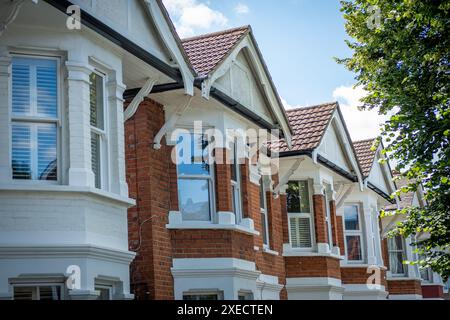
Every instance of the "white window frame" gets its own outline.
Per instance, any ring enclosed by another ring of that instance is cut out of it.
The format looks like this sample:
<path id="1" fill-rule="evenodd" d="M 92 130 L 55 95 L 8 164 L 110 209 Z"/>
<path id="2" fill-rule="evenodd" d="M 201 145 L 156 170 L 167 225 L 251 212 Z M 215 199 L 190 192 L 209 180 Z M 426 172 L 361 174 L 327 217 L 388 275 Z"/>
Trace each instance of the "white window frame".
<path id="1" fill-rule="evenodd" d="M 220 290 L 190 290 L 182 293 L 182 297 L 183 301 L 202 301 L 200 300 L 184 300 L 184 297 L 187 296 L 217 296 L 217 301 L 225 300 L 224 299 L 224 292 Z"/>
<path id="2" fill-rule="evenodd" d="M 36 147 L 32 147 L 31 163 L 32 179 L 13 179 L 12 158 L 12 142 L 10 145 L 9 154 L 11 155 L 10 162 L 11 169 L 10 176 L 12 183 L 17 184 L 57 185 L 61 183 L 62 179 L 62 171 L 61 136 L 62 120 L 61 103 L 63 94 L 61 88 L 62 75 L 61 66 L 62 57 L 59 55 L 53 55 L 49 53 L 35 52 L 25 52 L 15 51 L 10 53 L 13 58 L 52 60 L 56 61 L 56 75 L 57 95 L 56 104 L 57 102 L 56 110 L 57 116 L 54 118 L 29 115 L 15 115 L 13 111 L 12 99 L 13 95 L 12 80 L 13 77 L 12 72 L 9 80 L 9 91 L 10 97 L 9 106 L 10 122 L 9 135 L 10 143 L 12 140 L 12 126 L 15 124 L 22 124 L 30 126 L 32 136 L 31 141 L 35 146 L 37 143 L 36 126 L 46 124 L 50 125 L 54 124 L 56 128 L 56 147 L 57 169 L 57 175 L 56 180 L 39 180 L 35 178 L 37 171 L 37 166 Z M 36 103 L 32 103 L 32 108 L 36 108 Z"/>
<path id="3" fill-rule="evenodd" d="M 100 292 L 100 290 L 98 289 L 107 290 L 109 296 L 107 300 L 113 300 L 113 295 L 114 287 L 113 285 L 99 284 L 95 284 L 95 290 Z"/>
<path id="4" fill-rule="evenodd" d="M 312 188 L 311 181 L 308 179 L 290 180 L 289 183 L 294 182 L 307 182 L 309 198 L 310 213 L 301 213 L 287 212 L 288 216 L 289 243 L 291 247 L 291 249 L 296 251 L 311 252 L 313 251 L 316 245 L 315 232 L 314 214 Z M 310 221 L 311 248 L 303 248 L 293 247 L 292 242 L 291 229 L 291 225 L 290 218 L 308 218 Z"/>
<path id="5" fill-rule="evenodd" d="M 107 90 L 106 84 L 108 79 L 107 74 L 98 68 L 95 68 L 93 72 L 94 73 L 102 78 L 102 91 L 103 95 L 102 99 L 103 103 L 102 107 L 103 121 L 103 129 L 94 126 L 89 123 L 90 127 L 91 139 L 93 134 L 98 135 L 99 139 L 99 160 L 98 158 L 100 169 L 99 176 L 100 184 L 98 187 L 96 184 L 96 178 L 94 173 L 94 187 L 103 190 L 109 190 L 108 172 L 109 168 L 109 145 L 108 140 L 109 124 L 109 120 Z M 92 159 L 91 162 L 92 165 Z"/>
<path id="6" fill-rule="evenodd" d="M 236 169 L 236 181 L 231 179 L 232 197 L 232 202 L 234 206 L 233 210 L 234 210 L 236 224 L 240 224 L 243 219 L 243 209 L 242 188 L 241 165 L 238 156 L 239 156 L 238 147 L 239 142 L 238 138 L 234 138 L 232 142 L 233 146 L 233 150 L 229 150 L 234 154 L 233 161 L 235 162 L 234 166 Z M 231 169 L 233 169 L 233 165 L 231 165 Z"/>
<path id="7" fill-rule="evenodd" d="M 365 223 L 363 219 L 362 206 L 358 203 L 344 203 L 344 211 L 346 206 L 352 207 L 356 207 L 358 214 L 359 230 L 347 230 L 345 224 L 345 212 L 342 217 L 343 221 L 344 237 L 345 257 L 345 261 L 349 264 L 360 264 L 365 262 L 366 258 L 366 253 L 364 233 Z M 362 260 L 350 260 L 348 259 L 347 236 L 360 236 L 361 256 Z"/>
<path id="8" fill-rule="evenodd" d="M 270 241 L 269 220 L 269 216 L 268 218 L 269 213 L 267 205 L 267 192 L 265 186 L 264 179 L 262 176 L 260 185 L 261 191 L 260 189 L 260 194 L 262 194 L 263 199 L 261 199 L 264 207 L 260 209 L 261 216 L 264 217 L 265 230 L 263 227 L 262 233 L 264 233 L 266 238 L 266 243 L 264 243 L 264 236 L 263 239 L 263 247 L 266 249 L 270 249 Z M 261 206 L 261 202 L 260 200 L 260 204 Z"/>
<path id="9" fill-rule="evenodd" d="M 209 184 L 209 198 L 210 216 L 209 220 L 201 221 L 183 220 L 184 224 L 212 223 L 216 220 L 217 212 L 216 214 L 215 193 L 215 166 L 211 164 L 209 167 L 210 169 L 209 175 L 180 175 L 178 171 L 178 165 L 177 168 L 177 180 L 207 180 Z M 191 136 L 200 134 L 204 136 L 204 138 L 211 143 L 208 136 L 205 132 L 200 133 L 196 132 L 191 128 L 188 128 L 189 132 Z M 181 196 L 181 191 L 179 187 L 177 189 L 178 195 L 178 199 L 181 199 L 180 194 Z M 179 203 L 180 209 L 180 214 L 182 214 L 181 207 L 181 203 Z M 196 140 L 191 138 L 191 143 Z"/>
<path id="10" fill-rule="evenodd" d="M 391 276 L 394 277 L 399 278 L 403 278 L 408 277 L 409 272 L 408 265 L 404 264 L 403 265 L 403 261 L 407 261 L 407 256 L 406 239 L 401 236 L 397 236 L 402 239 L 402 250 L 392 250 L 389 245 L 389 240 L 391 239 L 388 239 L 388 247 L 387 245 L 390 270 Z M 402 261 L 403 271 L 405 272 L 401 273 L 393 273 L 392 270 L 391 253 L 398 253 L 401 252 L 403 257 L 401 263 Z"/>

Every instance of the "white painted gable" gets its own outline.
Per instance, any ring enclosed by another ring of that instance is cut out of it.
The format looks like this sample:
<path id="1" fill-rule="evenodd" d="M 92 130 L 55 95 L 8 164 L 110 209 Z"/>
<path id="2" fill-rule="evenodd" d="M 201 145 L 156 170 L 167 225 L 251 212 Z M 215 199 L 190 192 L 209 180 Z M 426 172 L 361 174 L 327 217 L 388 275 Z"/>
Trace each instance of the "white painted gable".
<path id="1" fill-rule="evenodd" d="M 257 79 L 254 74 L 252 66 L 245 54 L 243 49 L 236 57 L 236 58 L 230 65 L 228 71 L 215 82 L 214 86 L 228 95 L 267 121 L 273 123 L 274 120 L 271 114 L 269 105 L 267 103 Z"/>
<path id="2" fill-rule="evenodd" d="M 321 155 L 341 168 L 351 173 L 352 169 L 351 163 L 344 147 L 337 133 L 336 126 L 332 123 L 329 127 L 324 136 L 321 144 L 318 150 L 320 155 Z"/>
<path id="3" fill-rule="evenodd" d="M 389 171 L 389 169 L 385 170 L 386 169 L 382 167 L 384 166 L 388 166 L 385 164 L 381 164 L 378 162 L 380 158 L 378 152 L 375 158 L 374 163 L 369 176 L 368 181 L 381 190 L 387 194 L 391 194 L 394 190 L 392 190 L 389 181 L 390 178 L 386 176 L 386 171 Z"/>
<path id="4" fill-rule="evenodd" d="M 145 4 L 140 0 L 74 0 L 73 3 L 78 5 L 84 10 L 107 25 L 147 51 L 151 53 L 166 63 L 171 63 L 171 57 L 162 40 L 155 25 L 152 20 Z"/>

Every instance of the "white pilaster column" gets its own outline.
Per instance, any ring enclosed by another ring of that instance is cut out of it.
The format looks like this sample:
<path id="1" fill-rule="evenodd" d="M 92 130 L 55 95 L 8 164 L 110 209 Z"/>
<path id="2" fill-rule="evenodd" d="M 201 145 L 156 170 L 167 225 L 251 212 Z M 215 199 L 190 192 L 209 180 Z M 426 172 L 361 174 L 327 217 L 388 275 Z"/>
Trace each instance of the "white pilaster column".
<path id="1" fill-rule="evenodd" d="M 111 167 L 111 176 L 109 181 L 110 185 L 110 191 L 123 196 L 128 197 L 128 186 L 126 181 L 125 158 L 124 113 L 124 105 L 123 94 L 126 88 L 123 84 L 116 81 L 109 81 L 107 85 L 108 99 L 108 105 L 110 117 L 110 136 L 109 145 L 111 149 L 111 155 L 110 159 Z"/>
<path id="2" fill-rule="evenodd" d="M 91 165 L 91 143 L 90 120 L 90 104 L 89 77 L 93 70 L 88 64 L 71 61 L 67 61 L 66 65 L 68 73 L 68 77 L 67 81 L 68 87 L 68 110 L 69 142 L 69 185 L 74 186 L 91 187 L 95 187 L 95 180 Z"/>
<path id="3" fill-rule="evenodd" d="M 12 179 L 11 160 L 10 147 L 11 141 L 10 130 L 11 104 L 10 87 L 9 89 L 11 74 L 11 67 L 12 57 L 6 52 L 8 51 L 0 49 L 0 138 L 0 181 L 5 182 Z"/>
<path id="4" fill-rule="evenodd" d="M 383 266 L 384 264 L 382 253 L 381 240 L 380 236 L 379 221 L 379 214 L 378 207 L 373 207 L 372 218 L 373 218 L 372 222 L 374 234 L 375 248 L 375 256 L 377 260 L 378 265 Z"/>
<path id="5" fill-rule="evenodd" d="M 363 209 L 364 213 L 364 220 L 365 232 L 366 236 L 365 238 L 366 246 L 367 263 L 370 265 L 376 265 L 376 259 L 373 242 L 373 233 L 371 223 L 372 225 L 372 208 L 364 203 Z"/>

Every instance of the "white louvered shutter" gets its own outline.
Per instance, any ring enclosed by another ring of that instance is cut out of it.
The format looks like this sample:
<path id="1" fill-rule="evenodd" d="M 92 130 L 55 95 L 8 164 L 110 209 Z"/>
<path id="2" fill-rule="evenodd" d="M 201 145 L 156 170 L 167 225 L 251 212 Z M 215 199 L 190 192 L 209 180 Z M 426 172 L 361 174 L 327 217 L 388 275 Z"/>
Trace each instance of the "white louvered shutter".
<path id="1" fill-rule="evenodd" d="M 311 248 L 312 246 L 311 231 L 311 227 L 310 218 L 306 217 L 290 217 L 290 222 L 291 244 L 293 248 Z"/>

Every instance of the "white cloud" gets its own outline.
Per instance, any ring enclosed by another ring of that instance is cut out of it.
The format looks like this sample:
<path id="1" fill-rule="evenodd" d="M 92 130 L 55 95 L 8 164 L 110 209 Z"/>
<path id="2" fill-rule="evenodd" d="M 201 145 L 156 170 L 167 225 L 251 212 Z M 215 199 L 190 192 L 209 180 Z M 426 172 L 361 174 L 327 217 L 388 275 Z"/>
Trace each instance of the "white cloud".
<path id="1" fill-rule="evenodd" d="M 196 34 L 212 31 L 212 29 L 217 29 L 224 28 L 228 23 L 228 19 L 220 12 L 209 7 L 207 2 L 196 0 L 162 0 L 175 24 L 177 31 L 181 38 L 192 36 Z"/>
<path id="2" fill-rule="evenodd" d="M 248 6 L 246 4 L 242 3 L 239 3 L 235 6 L 234 11 L 238 14 L 248 14 L 250 10 Z"/>
<path id="3" fill-rule="evenodd" d="M 302 106 L 296 105 L 298 106 L 291 105 L 282 97 L 280 97 L 281 101 L 283 105 L 286 110 L 290 110 L 295 109 L 300 107 Z"/>
<path id="4" fill-rule="evenodd" d="M 354 88 L 353 86 L 340 86 L 333 91 L 333 98 L 339 101 L 342 112 L 350 134 L 353 140 L 360 140 L 374 138 L 380 135 L 380 125 L 386 121 L 385 117 L 378 114 L 377 110 L 361 111 L 357 108 L 363 104 L 359 101 L 367 94 L 363 88 L 359 87 Z"/>

